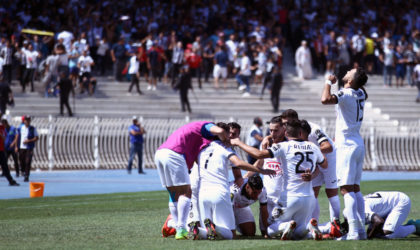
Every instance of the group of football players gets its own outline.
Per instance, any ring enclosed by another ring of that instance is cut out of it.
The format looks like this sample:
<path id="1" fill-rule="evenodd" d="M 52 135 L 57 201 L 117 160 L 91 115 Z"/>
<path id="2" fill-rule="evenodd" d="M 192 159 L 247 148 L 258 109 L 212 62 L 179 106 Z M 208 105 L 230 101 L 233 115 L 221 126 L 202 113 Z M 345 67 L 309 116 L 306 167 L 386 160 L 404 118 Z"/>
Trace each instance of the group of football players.
<path id="1" fill-rule="evenodd" d="M 260 206 L 259 224 L 262 235 L 267 238 L 278 237 L 283 240 L 311 238 L 317 240 L 325 238 L 336 238 L 340 240 L 361 240 L 374 237 L 401 238 L 413 233 L 420 235 L 420 220 L 410 220 L 406 225 L 402 225 L 408 215 L 411 205 L 410 200 L 405 194 L 398 192 L 377 192 L 364 197 L 359 189 L 365 151 L 364 143 L 359 131 L 363 118 L 364 103 L 368 95 L 363 87 L 368 77 L 362 68 L 356 68 L 347 72 L 343 79 L 345 86 L 335 94 L 331 93 L 331 86 L 338 80 L 332 75 L 326 80 L 321 100 L 322 104 L 335 104 L 337 108 L 336 135 L 334 143 L 318 125 L 299 118 L 295 110 L 290 109 L 271 119 L 269 125 L 269 135 L 264 138 L 259 149 L 250 146 L 242 142 L 239 137 L 241 126 L 236 123 L 214 123 L 206 121 L 192 122 L 178 129 L 160 146 L 155 155 L 155 161 L 162 184 L 169 192 L 169 214 L 162 229 L 162 236 L 167 237 L 174 234 L 176 239 L 235 239 L 237 230 L 244 236 L 255 236 L 256 224 L 250 205 L 258 201 Z M 330 206 L 330 222 L 318 225 L 320 210 L 317 198 L 320 188 L 324 183 Z M 235 146 L 241 149 L 257 160 L 253 165 L 240 159 L 235 151 Z M 338 195 L 338 187 L 343 195 L 345 208 L 343 212 L 345 223 L 340 223 L 340 201 Z M 234 181 L 229 182 L 229 170 L 232 166 Z M 366 234 L 365 223 L 370 225 Z M 241 169 L 248 171 L 242 176 Z"/>

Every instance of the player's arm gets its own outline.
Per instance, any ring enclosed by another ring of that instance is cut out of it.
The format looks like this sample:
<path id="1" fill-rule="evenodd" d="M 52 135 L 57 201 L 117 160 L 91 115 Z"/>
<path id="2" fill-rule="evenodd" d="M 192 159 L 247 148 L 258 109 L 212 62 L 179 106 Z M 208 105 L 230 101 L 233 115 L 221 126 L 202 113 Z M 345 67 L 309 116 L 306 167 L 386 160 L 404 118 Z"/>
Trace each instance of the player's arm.
<path id="1" fill-rule="evenodd" d="M 232 167 L 232 172 L 234 179 L 234 183 L 239 186 L 242 186 L 243 182 L 243 179 L 242 174 L 240 168 L 239 168 L 235 166 Z"/>
<path id="2" fill-rule="evenodd" d="M 262 223 L 262 226 L 260 226 L 262 236 L 266 238 L 268 238 L 267 232 L 268 224 L 268 216 L 269 218 L 267 207 L 267 203 L 261 204 L 260 202 L 260 215 Z"/>
<path id="3" fill-rule="evenodd" d="M 321 142 L 319 146 L 320 149 L 323 154 L 331 153 L 333 151 L 333 147 L 329 141 L 327 140 L 322 142 Z"/>
<path id="4" fill-rule="evenodd" d="M 276 172 L 272 170 L 258 168 L 246 162 L 239 159 L 235 154 L 231 154 L 231 155 L 229 158 L 229 159 L 233 165 L 244 170 L 256 172 L 265 175 L 272 175 L 276 174 Z"/>
<path id="5" fill-rule="evenodd" d="M 239 140 L 239 138 L 234 138 L 236 139 L 231 139 L 230 141 L 233 146 L 237 146 L 239 147 L 254 158 L 259 159 L 261 159 L 271 157 L 273 156 L 271 152 L 272 151 L 266 150 L 268 149 L 260 150 L 259 150 L 251 146 L 250 146 Z"/>
<path id="6" fill-rule="evenodd" d="M 325 169 L 328 168 L 328 164 L 327 160 L 323 154 L 322 159 L 323 159 L 322 161 L 317 163 L 319 166 Z"/>
<path id="7" fill-rule="evenodd" d="M 213 126 L 211 126 L 209 130 L 211 134 L 212 134 L 219 137 L 219 139 L 223 142 L 227 141 L 228 137 L 228 136 L 225 130 L 215 125 Z"/>
<path id="8" fill-rule="evenodd" d="M 263 166 L 264 160 L 260 159 L 259 159 L 252 165 L 258 168 L 262 168 Z M 252 171 L 248 171 L 245 175 L 244 178 L 248 178 L 254 175 L 256 173 Z"/>
<path id="9" fill-rule="evenodd" d="M 371 216 L 370 225 L 367 231 L 367 235 L 368 239 L 371 239 L 379 236 L 384 235 L 383 232 L 384 219 L 382 218 L 378 215 L 376 214 L 374 214 Z"/>
<path id="10" fill-rule="evenodd" d="M 335 76 L 331 75 L 330 75 L 324 86 L 323 93 L 322 91 L 321 103 L 325 105 L 333 104 L 337 104 L 338 102 L 337 96 L 331 94 L 331 88 L 332 84 L 336 83 L 337 80 Z"/>

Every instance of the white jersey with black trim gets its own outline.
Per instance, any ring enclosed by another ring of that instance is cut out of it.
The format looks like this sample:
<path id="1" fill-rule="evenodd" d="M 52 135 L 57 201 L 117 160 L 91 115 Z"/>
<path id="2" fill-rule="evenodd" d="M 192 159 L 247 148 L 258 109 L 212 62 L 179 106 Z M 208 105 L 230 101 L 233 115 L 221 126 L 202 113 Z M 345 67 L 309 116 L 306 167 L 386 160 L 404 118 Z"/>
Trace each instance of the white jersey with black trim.
<path id="1" fill-rule="evenodd" d="M 335 94 L 337 98 L 338 102 L 336 106 L 337 115 L 336 124 L 335 142 L 339 144 L 343 143 L 349 139 L 353 139 L 357 142 L 363 141 L 360 134 L 360 128 L 363 120 L 364 112 L 364 108 L 366 97 L 366 93 L 361 89 L 355 90 L 351 88 L 343 88 Z"/>
<path id="2" fill-rule="evenodd" d="M 246 197 L 246 193 L 245 186 L 247 182 L 248 184 L 248 178 L 244 178 L 244 181 L 241 187 L 240 187 L 233 182 L 230 183 L 230 189 L 232 204 L 234 208 L 243 208 L 251 205 L 257 201 L 258 200 L 260 204 L 265 205 L 263 204 L 267 204 L 267 194 L 265 188 L 263 187 L 262 191 L 259 196 L 257 200 L 250 199 Z"/>
<path id="3" fill-rule="evenodd" d="M 199 177 L 202 185 L 219 185 L 224 186 L 227 190 L 229 187 L 228 179 L 229 177 L 228 171 L 229 163 L 229 158 L 237 154 L 230 147 L 226 147 L 221 141 L 213 141 L 205 148 L 201 151 L 198 157 L 199 161 Z"/>
<path id="4" fill-rule="evenodd" d="M 267 194 L 268 197 L 274 201 L 277 202 L 280 198 L 282 191 L 285 189 L 283 181 L 284 169 L 283 165 L 287 165 L 284 159 L 280 159 L 276 157 L 272 157 L 270 158 L 265 158 L 264 161 L 262 169 L 270 169 L 275 171 L 277 173 L 273 176 L 269 175 L 264 175 L 263 178 L 263 184 L 266 190 Z"/>
<path id="5" fill-rule="evenodd" d="M 319 147 L 322 142 L 327 141 L 334 147 L 334 143 L 330 137 L 324 132 L 318 124 L 312 122 L 308 122 L 311 128 L 311 132 L 308 136 L 308 140 L 311 142 L 312 142 Z"/>
<path id="6" fill-rule="evenodd" d="M 268 149 L 270 152 L 271 156 L 286 160 L 287 164 L 283 166 L 284 176 L 283 181 L 286 188 L 287 196 L 313 196 L 312 181 L 303 181 L 301 175 L 304 172 L 309 169 L 312 174 L 315 170 L 317 164 L 322 164 L 325 159 L 318 146 L 311 142 L 299 140 L 291 140 L 289 141 L 280 143 L 274 145 Z"/>
<path id="7" fill-rule="evenodd" d="M 379 191 L 364 196 L 365 206 L 365 212 L 367 221 L 370 221 L 373 214 L 376 214 L 385 219 L 389 214 L 401 201 L 405 201 L 408 197 L 407 195 L 401 192 L 394 191 L 388 192 L 390 191 Z"/>

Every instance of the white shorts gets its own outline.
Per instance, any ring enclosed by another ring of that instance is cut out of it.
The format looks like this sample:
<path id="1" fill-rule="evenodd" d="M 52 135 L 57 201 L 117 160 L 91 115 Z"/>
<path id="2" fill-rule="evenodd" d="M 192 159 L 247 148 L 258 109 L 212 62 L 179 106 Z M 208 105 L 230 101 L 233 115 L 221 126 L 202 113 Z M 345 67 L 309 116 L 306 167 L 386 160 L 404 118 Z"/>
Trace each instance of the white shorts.
<path id="1" fill-rule="evenodd" d="M 225 79 L 227 78 L 227 67 L 221 67 L 221 66 L 217 64 L 214 66 L 213 73 L 213 77 L 218 79 L 219 78 L 221 77 Z"/>
<path id="2" fill-rule="evenodd" d="M 255 73 L 257 76 L 260 76 L 264 74 L 265 70 L 265 68 L 258 68 Z"/>
<path id="3" fill-rule="evenodd" d="M 254 222 L 255 224 L 255 220 L 251 209 L 248 205 L 247 207 L 239 208 L 233 208 L 233 212 L 234 212 L 236 226 L 240 225 L 241 224 L 249 222 Z"/>
<path id="4" fill-rule="evenodd" d="M 336 153 L 334 150 L 333 152 L 326 154 L 326 156 L 328 164 L 328 168 L 326 169 L 320 167 L 320 172 L 317 177 L 315 177 L 312 181 L 312 186 L 314 187 L 318 187 L 323 185 L 324 183 L 326 189 L 334 189 L 338 188 L 337 183 L 336 162 Z"/>
<path id="5" fill-rule="evenodd" d="M 314 208 L 315 200 L 314 196 L 287 196 L 287 205 L 285 210 L 284 208 L 284 212 L 272 225 L 271 223 L 270 228 L 277 228 L 281 223 L 288 222 L 292 220 L 296 221 L 297 227 L 295 231 L 298 237 L 304 237 L 306 228 L 311 218 L 312 213 Z"/>
<path id="6" fill-rule="evenodd" d="M 200 217 L 201 225 L 204 225 L 204 220 L 207 218 L 211 219 L 216 226 L 217 227 L 221 227 L 230 230 L 235 230 L 235 220 L 233 212 L 232 204 L 230 198 L 230 192 L 228 189 L 222 188 L 218 186 L 202 186 L 202 187 L 199 193 L 199 205 Z M 211 190 L 211 192 L 208 191 Z"/>
<path id="7" fill-rule="evenodd" d="M 186 185 L 190 185 L 190 178 L 188 172 L 188 167 L 185 160 L 184 156 L 169 149 L 158 149 L 155 154 L 155 163 L 157 167 L 161 182 L 163 187 L 181 186 Z"/>
<path id="8" fill-rule="evenodd" d="M 383 230 L 394 232 L 395 232 L 395 229 L 399 227 L 406 219 L 407 218 L 411 208 L 411 203 L 410 199 L 407 195 L 403 194 L 399 194 L 399 201 L 396 207 L 393 208 L 390 213 L 385 220 L 384 227 L 383 225 Z"/>
<path id="9" fill-rule="evenodd" d="M 363 143 L 359 145 L 353 145 L 345 146 L 341 145 L 337 146 L 336 153 L 336 164 L 338 183 L 339 186 L 350 185 L 360 185 L 363 167 L 364 158 L 365 154 L 365 148 Z"/>

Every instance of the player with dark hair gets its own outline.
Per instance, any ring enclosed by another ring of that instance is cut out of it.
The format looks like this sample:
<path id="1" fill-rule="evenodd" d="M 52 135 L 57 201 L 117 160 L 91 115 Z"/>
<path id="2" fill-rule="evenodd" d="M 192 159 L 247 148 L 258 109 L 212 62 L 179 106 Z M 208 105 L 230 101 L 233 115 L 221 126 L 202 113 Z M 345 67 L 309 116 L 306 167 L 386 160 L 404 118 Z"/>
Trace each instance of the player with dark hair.
<path id="1" fill-rule="evenodd" d="M 238 146 L 249 154 L 255 158 L 260 159 L 271 157 L 277 157 L 278 161 L 286 162 L 282 168 L 284 172 L 283 178 L 286 188 L 279 197 L 284 197 L 286 206 L 275 209 L 277 217 L 275 222 L 269 226 L 267 232 L 269 236 L 274 236 L 281 235 L 281 239 L 304 238 L 309 231 L 314 240 L 322 240 L 322 235 L 317 226 L 317 220 L 311 217 L 313 202 L 314 202 L 311 179 L 311 175 L 315 169 L 317 163 L 323 168 L 327 168 L 327 162 L 318 147 L 312 143 L 304 141 L 300 139 L 301 128 L 300 121 L 296 120 L 291 120 L 286 127 L 286 137 L 290 140 L 271 146 L 269 149 L 259 150 L 245 144 L 238 139 L 231 140 L 231 143 Z"/>
<path id="2" fill-rule="evenodd" d="M 337 104 L 337 112 L 335 142 L 337 153 L 337 162 L 336 160 L 338 182 L 342 194 L 344 198 L 344 202 L 347 213 L 347 217 L 349 225 L 349 231 L 347 236 L 341 239 L 353 240 L 366 239 L 365 224 L 365 212 L 363 196 L 360 190 L 360 183 L 362 172 L 365 150 L 364 141 L 360 134 L 360 129 L 363 119 L 364 104 L 368 96 L 363 86 L 367 83 L 368 77 L 363 69 L 359 67 L 348 71 L 343 78 L 344 83 L 344 88 L 340 90 L 335 94 L 331 94 L 331 86 L 337 82 L 337 78 L 332 75 L 329 76 L 324 86 L 321 99 L 322 104 L 326 105 Z"/>
<path id="3" fill-rule="evenodd" d="M 325 184 L 325 192 L 328 198 L 330 205 L 330 227 L 331 225 L 330 235 L 337 238 L 342 236 L 340 224 L 340 201 L 338 196 L 338 192 L 336 168 L 336 151 L 332 139 L 322 130 L 320 126 L 314 123 L 301 120 L 302 129 L 307 133 L 306 138 L 301 138 L 310 141 L 317 145 L 325 156 L 328 162 L 328 168 L 324 169 L 320 168 L 316 177 L 313 177 L 312 181 L 315 198 L 317 198 L 322 185 Z M 297 112 L 291 108 L 283 112 L 281 116 L 284 123 L 286 123 L 290 120 L 295 120 L 299 118 Z M 317 199 L 312 215 L 313 218 L 319 219 L 320 207 Z"/>
<path id="4" fill-rule="evenodd" d="M 232 182 L 230 187 L 231 197 L 236 226 L 236 227 L 240 232 L 243 236 L 255 236 L 256 226 L 253 214 L 250 205 L 254 204 L 258 199 L 260 206 L 260 222 L 266 230 L 268 224 L 267 220 L 269 215 L 267 209 L 267 194 L 265 189 L 263 185 L 263 181 L 261 177 L 257 174 L 256 174 L 244 179 L 244 183 L 240 186 L 239 186 Z"/>

